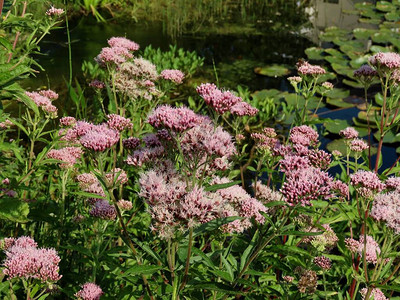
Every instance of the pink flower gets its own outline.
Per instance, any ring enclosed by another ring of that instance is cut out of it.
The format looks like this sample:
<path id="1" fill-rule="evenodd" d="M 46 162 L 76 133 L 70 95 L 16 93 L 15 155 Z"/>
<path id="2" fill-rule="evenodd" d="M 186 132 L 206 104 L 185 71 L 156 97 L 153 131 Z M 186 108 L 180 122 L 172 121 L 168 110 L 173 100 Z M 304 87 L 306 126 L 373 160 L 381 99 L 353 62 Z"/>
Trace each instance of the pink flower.
<path id="1" fill-rule="evenodd" d="M 108 40 L 109 47 L 120 47 L 125 48 L 130 51 L 136 51 L 139 49 L 139 45 L 136 43 L 126 38 L 122 37 L 113 37 Z"/>
<path id="2" fill-rule="evenodd" d="M 372 236 L 367 235 L 366 238 L 366 246 L 365 253 L 366 261 L 375 264 L 377 263 L 377 256 L 380 254 L 381 250 L 378 244 L 373 238 Z M 364 250 L 364 237 L 365 236 L 361 235 L 359 241 L 359 247 L 358 252 L 360 256 L 363 256 Z"/>
<path id="3" fill-rule="evenodd" d="M 399 192 L 400 192 L 400 177 L 389 177 L 385 182 L 387 190 L 388 189 L 394 189 Z"/>
<path id="4" fill-rule="evenodd" d="M 2 180 L 2 184 L 7 185 L 11 184 L 10 183 L 10 182 L 9 178 L 6 178 Z"/>
<path id="5" fill-rule="evenodd" d="M 104 125 L 94 125 L 91 129 L 86 132 L 79 140 L 82 145 L 86 148 L 96 151 L 103 151 L 110 148 L 118 142 L 120 137 L 119 132 L 113 129 L 111 129 Z"/>
<path id="6" fill-rule="evenodd" d="M 380 300 L 389 300 L 379 288 L 373 288 L 369 299 Z M 360 290 L 360 293 L 362 297 L 362 300 L 365 300 L 365 298 L 368 292 L 368 289 L 366 288 L 364 288 Z"/>
<path id="7" fill-rule="evenodd" d="M 349 147 L 351 151 L 358 152 L 362 152 L 367 149 L 369 147 L 367 143 L 361 139 L 355 138 L 356 139 L 351 140 L 349 144 Z"/>
<path id="8" fill-rule="evenodd" d="M 289 139 L 293 144 L 299 144 L 305 146 L 313 146 L 317 144 L 318 140 L 318 134 L 315 130 L 310 127 L 306 125 L 302 125 L 302 126 L 293 127 L 290 132 Z"/>
<path id="9" fill-rule="evenodd" d="M 280 171 L 285 173 L 287 174 L 293 171 L 296 171 L 300 169 L 304 169 L 310 167 L 311 167 L 310 162 L 310 160 L 306 157 L 304 157 L 296 155 L 286 155 L 283 159 L 279 161 L 280 165 Z"/>
<path id="10" fill-rule="evenodd" d="M 324 82 L 322 85 L 322 87 L 323 87 L 328 90 L 332 90 L 334 87 L 332 83 L 328 82 Z"/>
<path id="11" fill-rule="evenodd" d="M 350 177 L 351 179 L 351 183 L 356 189 L 359 194 L 364 197 L 371 197 L 374 193 L 378 193 L 382 191 L 385 187 L 385 186 L 380 180 L 376 173 L 375 173 L 368 171 L 361 170 L 356 173 L 351 175 Z"/>
<path id="12" fill-rule="evenodd" d="M 128 210 L 132 209 L 133 205 L 131 201 L 127 201 L 127 200 L 122 199 L 117 202 L 118 207 L 122 209 L 123 210 Z"/>
<path id="13" fill-rule="evenodd" d="M 104 294 L 101 288 L 97 285 L 95 283 L 87 282 L 82 286 L 81 290 L 77 292 L 74 296 L 82 300 L 99 300 L 102 295 Z"/>
<path id="14" fill-rule="evenodd" d="M 53 149 L 48 152 L 47 155 L 48 158 L 56 159 L 62 161 L 60 165 L 61 168 L 72 168 L 73 166 L 81 156 L 83 153 L 82 149 L 78 147 L 67 147 L 57 150 Z"/>
<path id="15" fill-rule="evenodd" d="M 129 51 L 129 50 L 123 47 L 106 47 L 102 49 L 100 53 L 95 59 L 101 66 L 105 65 L 108 63 L 119 65 L 123 63 L 128 59 L 133 57 L 133 56 Z"/>
<path id="16" fill-rule="evenodd" d="M 8 119 L 6 120 L 5 121 L 0 123 L 0 127 L 1 129 L 5 129 L 9 128 L 14 124 L 9 120 Z"/>
<path id="17" fill-rule="evenodd" d="M 360 243 L 354 239 L 352 238 L 346 238 L 345 240 L 345 244 L 346 248 L 348 248 L 350 252 L 355 253 L 357 253 L 360 246 Z"/>
<path id="18" fill-rule="evenodd" d="M 32 92 L 25 92 L 26 95 L 32 99 L 37 106 L 42 108 L 42 110 L 46 112 L 53 118 L 57 116 L 57 108 L 52 104 L 50 99 L 55 99 L 59 96 L 56 93 L 50 90 L 46 90 L 48 91 Z M 46 97 L 49 96 L 53 98 Z"/>
<path id="19" fill-rule="evenodd" d="M 306 156 L 307 156 L 312 166 L 325 170 L 328 169 L 331 163 L 331 154 L 330 154 L 323 150 L 315 149 L 311 149 L 313 150 L 308 151 Z"/>
<path id="20" fill-rule="evenodd" d="M 107 184 L 109 187 L 113 187 L 115 185 L 122 185 L 128 182 L 128 177 L 125 171 L 119 168 L 115 168 L 110 172 L 105 175 L 105 180 Z"/>
<path id="21" fill-rule="evenodd" d="M 294 170 L 289 174 L 281 189 L 282 194 L 284 195 L 288 203 L 293 206 L 299 204 L 302 206 L 312 206 L 311 200 L 316 200 L 320 198 L 327 199 L 331 197 L 332 178 L 325 172 L 319 169 L 312 167 Z"/>
<path id="22" fill-rule="evenodd" d="M 348 127 L 345 129 L 340 131 L 339 134 L 346 139 L 353 139 L 358 137 L 359 132 L 352 127 Z"/>
<path id="23" fill-rule="evenodd" d="M 57 93 L 49 89 L 47 90 L 43 90 L 39 91 L 39 94 L 45 97 L 46 97 L 51 100 L 57 100 L 59 96 Z"/>
<path id="24" fill-rule="evenodd" d="M 84 186 L 88 186 L 92 184 L 97 183 L 98 181 L 97 177 L 94 174 L 90 173 L 82 173 L 84 174 L 79 174 L 76 178 L 77 181 Z M 104 193 L 103 191 L 102 194 Z"/>
<path id="25" fill-rule="evenodd" d="M 100 200 L 96 202 L 95 202 L 92 208 L 89 213 L 91 216 L 96 217 L 107 220 L 112 220 L 116 218 L 116 211 L 114 206 L 109 204 L 110 203 L 106 200 Z"/>
<path id="26" fill-rule="evenodd" d="M 388 52 L 384 53 L 385 52 L 380 52 L 369 58 L 369 60 L 370 64 L 377 67 L 378 69 L 382 67 L 389 69 L 395 69 L 400 67 L 400 55 L 396 53 L 392 52 Z"/>
<path id="27" fill-rule="evenodd" d="M 323 68 L 317 65 L 312 65 L 305 61 L 301 63 L 299 63 L 297 64 L 297 68 L 298 72 L 302 75 L 312 75 L 312 76 L 325 74 L 326 72 Z"/>
<path id="28" fill-rule="evenodd" d="M 199 124 L 201 118 L 191 110 L 185 107 L 174 108 L 168 105 L 162 105 L 157 108 L 152 112 L 148 118 L 148 123 L 156 128 L 165 128 L 174 131 L 178 132 L 182 132 L 187 130 Z"/>
<path id="29" fill-rule="evenodd" d="M 179 70 L 170 70 L 166 69 L 168 70 L 163 70 L 160 74 L 161 77 L 166 80 L 169 80 L 175 83 L 180 84 L 182 83 L 185 76 L 184 73 Z"/>
<path id="30" fill-rule="evenodd" d="M 97 89 L 101 89 L 105 88 L 105 83 L 96 79 L 92 81 L 89 84 L 89 86 Z"/>
<path id="31" fill-rule="evenodd" d="M 17 277 L 27 279 L 33 278 L 41 281 L 42 282 L 57 282 L 62 276 L 58 274 L 59 270 L 59 265 L 60 259 L 57 253 L 54 249 L 38 248 L 36 242 L 32 239 L 28 237 L 21 237 L 15 240 L 8 239 L 6 251 L 5 249 L 6 258 L 3 263 L 4 268 L 3 273 L 11 279 Z"/>
<path id="32" fill-rule="evenodd" d="M 332 265 L 332 261 L 328 258 L 324 256 L 314 257 L 314 263 L 321 268 L 325 270 L 329 270 L 330 269 Z"/>
<path id="33" fill-rule="evenodd" d="M 202 84 L 196 88 L 196 89 L 199 94 L 204 100 L 207 105 L 212 107 L 218 114 L 223 114 L 231 109 L 231 107 L 240 102 L 242 102 L 242 98 L 235 96 L 232 92 L 228 91 L 222 91 L 217 88 L 214 84 L 206 83 L 207 84 Z"/>
<path id="34" fill-rule="evenodd" d="M 253 116 L 257 114 L 258 113 L 258 109 L 243 101 L 238 103 L 237 103 L 231 107 L 230 107 L 229 111 L 234 115 L 243 116 Z"/>
<path id="35" fill-rule="evenodd" d="M 46 11 L 46 15 L 51 16 L 59 16 L 64 13 L 64 9 L 59 9 L 52 6 L 51 8 Z"/>
<path id="36" fill-rule="evenodd" d="M 349 189 L 348 185 L 343 182 L 339 180 L 335 180 L 332 184 L 332 191 L 333 191 L 339 194 L 339 196 L 347 198 L 349 197 Z"/>
<path id="37" fill-rule="evenodd" d="M 291 84 L 296 84 L 296 85 L 301 82 L 302 82 L 302 78 L 299 76 L 294 76 L 286 78 L 289 80 Z"/>
<path id="38" fill-rule="evenodd" d="M 384 221 L 388 227 L 393 229 L 396 234 L 400 233 L 400 195 L 398 191 L 394 191 L 388 193 L 375 195 L 370 215 L 378 221 Z"/>
<path id="39" fill-rule="evenodd" d="M 130 119 L 129 118 L 125 118 L 119 115 L 113 114 L 108 114 L 107 117 L 108 120 L 107 123 L 109 127 L 109 128 L 114 129 L 120 132 L 126 129 L 131 129 L 133 128 L 133 124 L 132 124 Z"/>
<path id="40" fill-rule="evenodd" d="M 68 116 L 66 117 L 62 117 L 59 121 L 61 126 L 70 127 L 70 126 L 74 126 L 76 123 L 77 122 L 75 118 L 73 117 Z"/>

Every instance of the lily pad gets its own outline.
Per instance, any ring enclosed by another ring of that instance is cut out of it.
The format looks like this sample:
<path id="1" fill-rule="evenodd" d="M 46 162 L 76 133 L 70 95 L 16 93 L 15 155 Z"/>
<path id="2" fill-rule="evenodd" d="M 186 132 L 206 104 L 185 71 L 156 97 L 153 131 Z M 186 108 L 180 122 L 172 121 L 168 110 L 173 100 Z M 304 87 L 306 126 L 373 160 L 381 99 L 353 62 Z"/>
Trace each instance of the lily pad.
<path id="1" fill-rule="evenodd" d="M 362 84 L 359 82 L 351 80 L 345 79 L 344 78 L 342 82 L 345 84 L 354 88 L 363 88 L 363 84 Z"/>
<path id="2" fill-rule="evenodd" d="M 327 104 L 337 107 L 343 108 L 347 108 L 354 107 L 354 104 L 346 102 L 342 99 L 338 98 L 340 99 L 327 98 Z"/>
<path id="3" fill-rule="evenodd" d="M 341 65 L 342 66 L 347 67 L 348 62 L 347 59 L 342 56 L 343 57 L 333 56 L 325 56 L 324 59 L 330 63 L 333 64 Z"/>
<path id="4" fill-rule="evenodd" d="M 386 1 L 378 1 L 376 4 L 376 9 L 380 11 L 387 12 L 389 12 L 395 9 L 395 7 L 390 2 Z"/>
<path id="5" fill-rule="evenodd" d="M 370 51 L 374 53 L 383 52 L 390 52 L 390 50 L 388 48 L 380 46 L 374 45 L 372 47 L 371 45 Z"/>
<path id="6" fill-rule="evenodd" d="M 338 57 L 341 58 L 343 57 L 343 53 L 342 53 L 339 51 L 335 49 L 331 48 L 327 49 L 324 49 L 326 50 L 324 51 L 332 56 Z"/>
<path id="7" fill-rule="evenodd" d="M 336 79 L 336 74 L 332 72 L 329 72 L 324 74 L 320 76 L 319 76 L 317 81 L 318 83 L 322 83 L 327 81 Z"/>
<path id="8" fill-rule="evenodd" d="M 334 88 L 326 93 L 326 96 L 329 98 L 334 98 L 336 99 L 348 97 L 350 95 L 350 91 L 345 89 Z"/>
<path id="9" fill-rule="evenodd" d="M 363 56 L 359 56 L 356 58 L 351 60 L 350 63 L 351 67 L 355 69 L 357 69 L 368 62 L 369 55 L 365 55 Z"/>
<path id="10" fill-rule="evenodd" d="M 315 47 L 310 47 L 305 50 L 306 56 L 307 54 L 308 59 L 313 60 L 323 60 L 324 58 L 324 56 L 322 54 L 324 53 L 324 49 L 323 48 Z"/>
<path id="11" fill-rule="evenodd" d="M 371 36 L 373 34 L 377 31 L 375 30 L 363 28 L 355 28 L 353 31 L 354 36 L 358 39 L 361 40 L 368 40 Z"/>
<path id="12" fill-rule="evenodd" d="M 386 43 L 391 39 L 392 35 L 392 34 L 388 32 L 383 32 L 381 29 L 381 31 L 374 33 L 371 37 L 373 41 L 373 42 L 378 43 L 382 43 L 380 44 Z"/>
<path id="13" fill-rule="evenodd" d="M 360 18 L 358 21 L 361 23 L 369 24 L 373 24 L 378 25 L 382 22 L 381 21 L 380 19 L 372 19 L 364 18 Z"/>
<path id="14" fill-rule="evenodd" d="M 255 73 L 259 75 L 267 76 L 272 77 L 279 77 L 287 75 L 290 73 L 289 69 L 282 65 L 281 65 L 276 64 L 267 66 L 263 67 L 256 67 L 254 70 Z"/>
<path id="15" fill-rule="evenodd" d="M 400 18 L 399 14 L 394 11 L 392 11 L 385 14 L 385 19 L 389 21 L 396 21 Z"/>
<path id="16" fill-rule="evenodd" d="M 354 70 L 348 66 L 336 63 L 332 63 L 331 65 L 335 72 L 341 75 L 348 76 L 346 77 L 351 77 L 353 74 Z"/>
<path id="17" fill-rule="evenodd" d="M 350 126 L 350 124 L 347 120 L 337 119 L 327 119 L 329 120 L 325 121 L 323 125 L 324 125 L 325 129 L 331 133 L 338 134 L 339 134 L 340 130 L 342 130 Z"/>

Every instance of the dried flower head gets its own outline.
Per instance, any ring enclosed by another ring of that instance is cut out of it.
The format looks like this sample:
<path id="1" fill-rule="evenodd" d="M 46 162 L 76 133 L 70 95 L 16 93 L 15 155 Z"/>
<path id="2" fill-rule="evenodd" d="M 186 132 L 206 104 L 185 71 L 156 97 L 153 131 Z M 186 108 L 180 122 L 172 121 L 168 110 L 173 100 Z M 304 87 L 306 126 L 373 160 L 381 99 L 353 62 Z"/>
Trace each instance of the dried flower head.
<path id="1" fill-rule="evenodd" d="M 324 256 L 314 257 L 314 263 L 321 268 L 325 270 L 329 270 L 330 269 L 332 265 L 332 261 L 328 258 Z"/>
<path id="2" fill-rule="evenodd" d="M 315 292 L 317 287 L 317 275 L 315 271 L 309 270 L 305 270 L 301 275 L 297 285 L 298 289 L 301 293 L 307 293 L 311 294 Z"/>

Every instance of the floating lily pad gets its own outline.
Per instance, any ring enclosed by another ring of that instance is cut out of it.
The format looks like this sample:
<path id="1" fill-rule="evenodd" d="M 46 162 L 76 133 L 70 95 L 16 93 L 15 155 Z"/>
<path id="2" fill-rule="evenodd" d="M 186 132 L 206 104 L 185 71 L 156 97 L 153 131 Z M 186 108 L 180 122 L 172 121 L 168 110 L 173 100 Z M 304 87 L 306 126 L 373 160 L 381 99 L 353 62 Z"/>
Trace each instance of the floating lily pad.
<path id="1" fill-rule="evenodd" d="M 358 21 L 361 23 L 369 24 L 373 24 L 377 25 L 381 23 L 381 20 L 379 19 L 372 19 L 364 18 L 360 18 Z"/>
<path id="2" fill-rule="evenodd" d="M 360 111 L 357 116 L 358 119 L 362 121 L 367 122 L 367 112 L 365 111 Z M 368 114 L 369 119 L 371 127 L 373 125 L 375 125 L 374 119 L 375 117 L 375 111 L 371 110 L 370 110 Z"/>
<path id="3" fill-rule="evenodd" d="M 334 88 L 334 89 L 327 92 L 326 95 L 329 98 L 334 98 L 336 99 L 348 97 L 350 95 L 350 91 L 345 89 Z"/>
<path id="4" fill-rule="evenodd" d="M 340 65 L 346 67 L 347 67 L 347 63 L 348 63 L 347 59 L 342 56 L 343 57 L 333 56 L 325 56 L 324 59 L 332 64 L 335 64 Z"/>
<path id="5" fill-rule="evenodd" d="M 356 38 L 362 40 L 366 40 L 370 38 L 372 34 L 373 34 L 377 31 L 376 30 L 363 28 L 357 28 L 353 30 L 353 33 Z"/>
<path id="6" fill-rule="evenodd" d="M 310 47 L 305 50 L 306 56 L 307 54 L 308 59 L 313 60 L 323 60 L 324 58 L 324 56 L 322 54 L 324 53 L 324 49 L 323 48 L 315 47 Z"/>
<path id="7" fill-rule="evenodd" d="M 335 72 L 341 75 L 348 76 L 346 77 L 351 77 L 353 74 L 354 70 L 348 66 L 340 64 L 334 63 L 331 64 L 331 65 Z"/>
<path id="8" fill-rule="evenodd" d="M 327 49 L 324 49 L 326 50 L 324 51 L 332 56 L 338 57 L 341 58 L 343 57 L 343 53 L 342 53 L 339 51 L 335 49 L 331 48 Z"/>
<path id="9" fill-rule="evenodd" d="M 344 78 L 342 82 L 345 84 L 354 88 L 363 88 L 363 84 L 362 84 L 359 82 L 351 80 L 345 79 Z"/>
<path id="10" fill-rule="evenodd" d="M 319 76 L 317 81 L 318 83 L 322 83 L 330 80 L 336 79 L 336 77 L 337 77 L 335 73 L 331 72 L 327 73 L 326 73 L 320 76 Z"/>
<path id="11" fill-rule="evenodd" d="M 371 37 L 373 41 L 373 42 L 378 43 L 386 43 L 391 39 L 392 35 L 390 32 L 383 32 L 381 29 L 381 31 L 374 33 Z"/>
<path id="12" fill-rule="evenodd" d="M 335 27 L 329 27 L 327 28 L 326 28 L 324 33 L 320 35 L 320 39 L 324 41 L 332 41 L 335 39 L 337 39 L 344 40 L 349 38 L 349 31 Z"/>
<path id="13" fill-rule="evenodd" d="M 289 69 L 282 65 L 281 65 L 273 64 L 275 65 L 271 65 L 263 67 L 257 67 L 253 70 L 256 74 L 261 75 L 272 77 L 278 77 L 287 75 L 290 73 Z"/>
<path id="14" fill-rule="evenodd" d="M 323 125 L 324 125 L 325 129 L 331 133 L 338 134 L 339 134 L 340 130 L 342 130 L 350 126 L 350 124 L 347 120 L 337 119 L 327 119 L 329 120 L 325 121 Z"/>
<path id="15" fill-rule="evenodd" d="M 255 100 L 262 101 L 268 98 L 274 98 L 281 94 L 281 91 L 274 89 L 263 89 L 265 90 L 256 91 L 250 95 Z"/>
<path id="16" fill-rule="evenodd" d="M 357 69 L 368 62 L 369 55 L 365 55 L 363 56 L 359 56 L 356 58 L 351 60 L 350 63 L 351 67 L 355 69 Z"/>
<path id="17" fill-rule="evenodd" d="M 388 12 L 394 10 L 395 8 L 392 3 L 391 3 L 387 1 L 378 1 L 376 4 L 376 9 L 384 12 Z"/>
<path id="18" fill-rule="evenodd" d="M 392 11 L 385 14 L 385 19 L 389 21 L 396 21 L 400 18 L 399 14 L 394 11 Z"/>
<path id="19" fill-rule="evenodd" d="M 354 104 L 346 102 L 342 99 L 339 99 L 327 98 L 326 103 L 327 101 L 327 104 L 337 107 L 346 108 L 354 107 Z"/>

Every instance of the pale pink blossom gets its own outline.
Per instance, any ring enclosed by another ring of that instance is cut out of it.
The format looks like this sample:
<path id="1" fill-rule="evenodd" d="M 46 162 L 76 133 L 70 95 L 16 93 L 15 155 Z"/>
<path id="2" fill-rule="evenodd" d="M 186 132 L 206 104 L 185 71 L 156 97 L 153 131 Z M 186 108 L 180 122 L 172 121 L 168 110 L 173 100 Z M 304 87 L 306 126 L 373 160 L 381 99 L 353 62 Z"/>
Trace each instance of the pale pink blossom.
<path id="1" fill-rule="evenodd" d="M 252 106 L 248 103 L 243 101 L 241 101 L 230 107 L 229 111 L 234 115 L 241 116 L 254 116 L 258 113 L 258 109 Z"/>
<path id="2" fill-rule="evenodd" d="M 122 199 L 117 202 L 118 207 L 122 209 L 123 210 L 131 210 L 133 206 L 132 202 L 127 200 Z"/>
<path id="3" fill-rule="evenodd" d="M 400 194 L 397 190 L 388 193 L 375 195 L 370 215 L 374 219 L 385 222 L 388 227 L 393 229 L 396 234 L 400 233 Z"/>
<path id="4" fill-rule="evenodd" d="M 59 160 L 62 162 L 60 165 L 61 168 L 71 168 L 76 164 L 78 159 L 82 157 L 83 151 L 81 148 L 77 147 L 64 147 L 66 148 L 58 149 L 59 150 L 53 149 L 51 150 L 47 153 L 47 157 L 50 158 Z"/>
<path id="5" fill-rule="evenodd" d="M 8 120 L 3 121 L 5 122 L 0 122 L 0 128 L 3 129 L 7 129 L 11 127 L 13 125 L 14 125 L 11 121 L 7 119 Z"/>
<path id="6" fill-rule="evenodd" d="M 314 257 L 314 263 L 321 268 L 325 270 L 329 270 L 330 269 L 332 265 L 332 261 L 328 258 L 324 256 Z"/>
<path id="7" fill-rule="evenodd" d="M 6 178 L 2 180 L 2 184 L 7 185 L 11 184 L 10 183 L 10 182 L 9 178 Z"/>
<path id="8" fill-rule="evenodd" d="M 152 112 L 148 118 L 148 123 L 156 128 L 165 128 L 171 130 L 171 131 L 182 132 L 191 128 L 192 128 L 200 123 L 201 119 L 198 115 L 188 108 L 182 107 L 174 108 L 168 105 L 162 105 L 157 108 Z"/>
<path id="9" fill-rule="evenodd" d="M 346 139 L 352 139 L 357 138 L 359 134 L 357 130 L 356 130 L 352 127 L 348 127 L 345 129 L 340 131 L 339 134 Z"/>
<path id="10" fill-rule="evenodd" d="M 299 76 L 294 76 L 286 78 L 289 80 L 291 84 L 297 84 L 301 82 L 302 82 L 302 78 Z"/>
<path id="11" fill-rule="evenodd" d="M 166 80 L 169 80 L 175 83 L 180 84 L 182 83 L 185 76 L 183 72 L 179 70 L 175 70 L 165 69 L 167 70 L 163 70 L 160 74 L 161 77 Z"/>
<path id="12" fill-rule="evenodd" d="M 381 181 L 375 172 L 361 170 L 356 173 L 351 175 L 350 178 L 351 183 L 356 189 L 359 194 L 364 197 L 369 197 L 373 196 L 374 193 L 378 193 L 382 191 L 385 187 L 385 184 L 381 182 Z"/>
<path id="13" fill-rule="evenodd" d="M 305 146 L 314 146 L 317 144 L 318 140 L 318 134 L 315 130 L 310 127 L 306 125 L 300 125 L 302 126 L 297 126 L 292 128 L 289 135 L 289 140 L 294 144 L 299 144 Z"/>
<path id="14" fill-rule="evenodd" d="M 105 83 L 96 79 L 92 81 L 89 84 L 89 86 L 97 89 L 101 89 L 105 88 L 106 84 L 105 86 Z"/>
<path id="15" fill-rule="evenodd" d="M 46 97 L 51 100 L 57 100 L 59 96 L 58 93 L 55 92 L 49 89 L 47 90 L 43 90 L 39 91 L 39 94 L 45 97 Z"/>
<path id="16" fill-rule="evenodd" d="M 228 91 L 222 91 L 218 89 L 216 85 L 208 83 L 202 84 L 196 88 L 198 93 L 204 100 L 207 105 L 211 107 L 219 114 L 223 114 L 228 111 L 229 111 L 231 107 L 240 102 L 242 102 L 242 98 L 235 96 L 232 92 Z"/>
<path id="17" fill-rule="evenodd" d="M 393 189 L 399 192 L 400 192 L 400 177 L 389 177 L 385 182 L 386 188 L 389 189 Z"/>
<path id="18" fill-rule="evenodd" d="M 365 141 L 361 139 L 356 138 L 352 140 L 351 140 L 349 144 L 349 147 L 351 151 L 358 152 L 362 152 L 367 149 L 368 149 L 369 146 L 368 145 Z"/>
<path id="19" fill-rule="evenodd" d="M 321 86 L 328 90 L 332 90 L 334 87 L 332 83 L 328 82 L 323 82 Z"/>
<path id="20" fill-rule="evenodd" d="M 331 163 L 331 157 L 332 155 L 327 152 L 323 150 L 317 149 L 313 149 L 307 152 L 307 156 L 312 166 L 325 170 L 327 170 L 329 167 Z"/>
<path id="21" fill-rule="evenodd" d="M 389 300 L 379 288 L 373 288 L 371 293 L 369 299 L 380 300 Z M 366 288 L 364 288 L 360 290 L 360 293 L 362 297 L 362 300 L 365 300 L 365 298 L 368 292 L 368 289 Z"/>
<path id="22" fill-rule="evenodd" d="M 133 56 L 129 51 L 129 50 L 123 47 L 103 47 L 100 53 L 95 59 L 101 66 L 103 66 L 107 64 L 114 64 L 118 66 L 119 65 L 123 63 L 128 59 L 133 57 Z"/>
<path id="23" fill-rule="evenodd" d="M 56 7 L 51 6 L 51 8 L 46 11 L 46 15 L 49 16 L 59 16 L 63 14 L 65 12 L 64 9 L 58 8 L 54 8 Z"/>
<path id="24" fill-rule="evenodd" d="M 133 127 L 133 125 L 130 119 L 129 118 L 125 118 L 119 115 L 115 114 L 108 114 L 107 117 L 107 124 L 109 128 L 114 129 L 120 132 L 126 129 L 132 129 Z"/>
<path id="25" fill-rule="evenodd" d="M 99 300 L 102 295 L 104 294 L 100 286 L 99 286 L 94 283 L 88 282 L 83 285 L 82 286 L 81 290 L 77 292 L 74 296 L 81 300 Z"/>
<path id="26" fill-rule="evenodd" d="M 112 187 L 116 185 L 122 185 L 128 182 L 128 178 L 127 173 L 123 170 L 119 168 L 116 168 L 105 174 L 105 181 L 107 184 L 107 186 Z"/>
<path id="27" fill-rule="evenodd" d="M 63 126 L 68 127 L 73 126 L 75 125 L 77 121 L 74 117 L 67 116 L 65 117 L 61 117 L 59 121 L 61 126 Z"/>
<path id="28" fill-rule="evenodd" d="M 398 53 L 390 52 L 380 52 L 369 58 L 369 60 L 370 64 L 377 67 L 378 69 L 382 67 L 390 69 L 395 69 L 400 67 L 400 56 Z"/>
<path id="29" fill-rule="evenodd" d="M 139 45 L 136 43 L 124 37 L 113 37 L 108 40 L 109 47 L 120 47 L 125 48 L 130 51 L 135 51 L 139 50 Z"/>
<path id="30" fill-rule="evenodd" d="M 110 148 L 114 145 L 119 141 L 120 135 L 118 131 L 113 129 L 108 128 L 106 125 L 102 124 L 100 125 L 95 125 L 82 136 L 79 141 L 84 147 L 95 151 L 103 151 Z"/>
<path id="31" fill-rule="evenodd" d="M 6 258 L 3 263 L 4 268 L 2 273 L 10 279 L 18 277 L 19 278 L 23 278 L 27 280 L 31 278 L 39 280 L 42 282 L 55 282 L 61 279 L 62 275 L 59 275 L 59 265 L 60 259 L 57 253 L 54 249 L 38 248 L 36 243 L 32 238 L 26 237 L 19 237 L 21 238 L 7 241 L 7 247 L 5 250 Z"/>
<path id="32" fill-rule="evenodd" d="M 325 74 L 326 72 L 323 68 L 317 65 L 312 65 L 305 61 L 301 63 L 298 63 L 297 65 L 297 69 L 299 74 L 304 75 L 312 75 L 312 76 Z"/>

